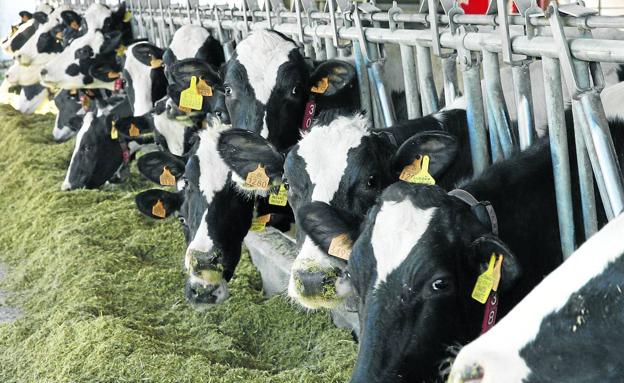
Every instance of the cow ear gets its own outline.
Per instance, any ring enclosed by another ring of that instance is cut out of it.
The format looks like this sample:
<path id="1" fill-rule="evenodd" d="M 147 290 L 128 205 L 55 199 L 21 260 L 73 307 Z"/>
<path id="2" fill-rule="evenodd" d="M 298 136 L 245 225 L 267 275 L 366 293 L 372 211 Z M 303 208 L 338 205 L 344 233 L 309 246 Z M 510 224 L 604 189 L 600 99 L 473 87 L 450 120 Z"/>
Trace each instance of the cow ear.
<path id="1" fill-rule="evenodd" d="M 115 120 L 115 127 L 117 131 L 120 136 L 129 137 L 136 137 L 143 134 L 149 133 L 153 131 L 153 126 L 148 122 L 148 117 L 144 116 L 135 116 L 125 117 Z"/>
<path id="2" fill-rule="evenodd" d="M 475 282 L 477 277 L 487 269 L 490 259 L 494 253 L 498 259 L 499 254 L 503 256 L 500 284 L 498 291 L 503 292 L 509 291 L 516 283 L 522 274 L 522 268 L 514 254 L 511 251 L 498 237 L 490 233 L 479 236 L 473 241 L 471 245 L 472 254 L 470 259 L 471 269 L 476 271 Z"/>
<path id="3" fill-rule="evenodd" d="M 70 10 L 66 10 L 66 11 L 61 12 L 61 17 L 64 23 L 67 27 L 72 29 L 77 31 L 80 27 L 82 21 L 82 17 L 78 14 L 75 12 Z"/>
<path id="4" fill-rule="evenodd" d="M 318 97 L 330 97 L 335 95 L 347 88 L 353 87 L 357 80 L 355 68 L 350 64 L 346 62 L 338 60 L 326 60 L 317 66 L 310 77 L 311 92 Z"/>
<path id="5" fill-rule="evenodd" d="M 168 217 L 180 209 L 184 198 L 178 193 L 173 193 L 158 189 L 151 189 L 142 192 L 136 195 L 135 200 L 137 208 L 142 214 L 155 219 L 163 219 Z"/>
<path id="6" fill-rule="evenodd" d="M 140 173 L 152 182 L 165 186 L 173 186 L 183 177 L 185 170 L 185 163 L 177 157 L 169 153 L 161 151 L 154 151 L 146 154 L 140 157 L 137 162 L 137 166 Z"/>
<path id="7" fill-rule="evenodd" d="M 107 62 L 95 62 L 89 70 L 89 74 L 93 77 L 101 81 L 106 82 L 113 82 L 121 77 L 121 69 L 117 63 Z"/>
<path id="8" fill-rule="evenodd" d="M 231 170 L 239 177 L 244 180 L 247 179 L 248 174 L 255 171 L 260 167 L 263 167 L 266 174 L 269 178 L 271 184 L 279 184 L 283 175 L 284 157 L 272 144 L 258 134 L 246 130 L 238 129 L 231 129 L 221 133 L 218 144 L 217 149 L 221 157 Z"/>
<path id="9" fill-rule="evenodd" d="M 120 46 L 122 41 L 123 36 L 122 32 L 118 31 L 112 31 L 105 34 L 105 38 L 103 43 L 100 49 L 100 54 L 104 54 L 113 52 L 117 50 Z"/>
<path id="10" fill-rule="evenodd" d="M 348 244 L 349 252 L 352 244 L 357 239 L 359 226 L 351 217 L 351 219 L 343 212 L 324 202 L 314 201 L 299 208 L 296 214 L 298 225 L 302 230 L 314 243 L 317 246 L 326 253 L 330 253 L 330 247 L 332 247 L 332 242 L 337 238 L 346 237 L 347 241 L 342 242 Z"/>
<path id="11" fill-rule="evenodd" d="M 411 137 L 400 146 L 395 153 L 392 159 L 392 167 L 395 172 L 400 173 L 405 166 L 410 165 L 416 160 L 425 155 L 429 156 L 430 160 L 429 165 L 429 172 L 435 179 L 443 174 L 446 170 L 457 158 L 459 151 L 459 144 L 456 138 L 446 132 L 438 131 L 425 131 L 417 134 Z"/>
<path id="12" fill-rule="evenodd" d="M 24 11 L 19 12 L 19 15 L 22 23 L 29 21 L 33 16 L 33 14 L 29 12 L 24 10 Z"/>
<path id="13" fill-rule="evenodd" d="M 48 21 L 48 16 L 46 13 L 42 12 L 35 12 L 33 15 L 33 17 L 38 23 L 43 24 L 47 23 Z"/>

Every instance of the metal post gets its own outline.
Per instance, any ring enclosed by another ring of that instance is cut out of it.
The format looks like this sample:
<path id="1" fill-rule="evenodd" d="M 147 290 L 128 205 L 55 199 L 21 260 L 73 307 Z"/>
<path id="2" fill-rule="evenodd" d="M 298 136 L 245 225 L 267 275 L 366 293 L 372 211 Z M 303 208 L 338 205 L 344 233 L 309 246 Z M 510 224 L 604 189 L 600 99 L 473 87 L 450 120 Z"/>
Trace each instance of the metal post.
<path id="1" fill-rule="evenodd" d="M 489 117 L 491 115 L 494 125 L 490 124 L 489 129 L 497 132 L 498 136 L 498 141 L 500 142 L 504 158 L 509 158 L 514 151 L 515 139 L 509 123 L 509 116 L 507 110 L 500 79 L 500 69 L 499 67 L 498 54 L 484 50 L 482 51 L 483 59 L 483 73 L 486 86 L 486 98 Z"/>
<path id="2" fill-rule="evenodd" d="M 575 246 L 574 223 L 570 169 L 567 136 L 563 100 L 560 66 L 558 59 L 543 57 L 543 71 L 551 153 L 552 158 L 560 233 L 561 244 L 564 258 L 568 257 L 574 250 Z"/>
<path id="3" fill-rule="evenodd" d="M 421 98 L 423 115 L 428 115 L 439 110 L 438 98 L 435 86 L 433 75 L 431 59 L 431 53 L 430 48 L 420 45 L 416 45 L 417 58 L 418 81 L 420 88 L 420 94 Z"/>
<path id="4" fill-rule="evenodd" d="M 371 99 L 371 93 L 369 85 L 368 73 L 359 45 L 354 43 L 353 48 L 360 93 L 361 108 L 367 112 L 368 119 L 372 122 L 373 115 Z"/>
<path id="5" fill-rule="evenodd" d="M 534 114 L 533 110 L 531 82 L 530 72 L 528 63 L 524 63 L 512 65 L 512 72 L 514 87 L 514 92 L 517 115 L 517 119 L 519 138 L 519 142 L 521 150 L 528 148 L 533 144 L 535 136 Z"/>
<path id="6" fill-rule="evenodd" d="M 324 39 L 325 43 L 325 47 L 326 55 L 327 59 L 334 59 L 337 55 L 338 54 L 337 49 L 333 44 L 333 42 L 332 38 L 326 38 Z"/>
<path id="7" fill-rule="evenodd" d="M 409 119 L 417 118 L 422 116 L 420 94 L 418 88 L 417 71 L 415 57 L 414 48 L 401 43 L 400 48 L 404 79 L 405 89 L 405 95 L 407 107 L 407 114 Z"/>
<path id="8" fill-rule="evenodd" d="M 441 56 L 442 71 L 444 82 L 443 84 L 445 101 L 445 105 L 449 105 L 458 97 L 459 93 L 459 88 L 457 76 L 456 62 L 457 58 L 456 54 L 447 55 Z"/>

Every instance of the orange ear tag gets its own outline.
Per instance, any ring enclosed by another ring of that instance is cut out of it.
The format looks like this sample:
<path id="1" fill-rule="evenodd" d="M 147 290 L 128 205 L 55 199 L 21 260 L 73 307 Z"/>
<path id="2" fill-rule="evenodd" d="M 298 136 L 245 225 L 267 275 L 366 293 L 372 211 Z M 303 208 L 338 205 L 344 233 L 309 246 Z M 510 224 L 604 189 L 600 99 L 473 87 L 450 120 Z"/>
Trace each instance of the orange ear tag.
<path id="1" fill-rule="evenodd" d="M 257 232 L 265 231 L 266 225 L 270 220 L 271 216 L 271 214 L 265 214 L 267 215 L 260 216 L 253 219 L 251 225 L 250 231 Z"/>
<path id="2" fill-rule="evenodd" d="M 350 257 L 352 248 L 352 243 L 347 234 L 342 234 L 333 238 L 330 244 L 328 252 L 329 255 L 343 259 L 348 261 Z"/>
<path id="3" fill-rule="evenodd" d="M 150 66 L 152 69 L 156 69 L 162 67 L 163 65 L 163 60 L 152 57 L 150 61 Z"/>
<path id="4" fill-rule="evenodd" d="M 167 166 L 164 166 L 161 174 L 159 178 L 160 184 L 160 185 L 165 186 L 175 186 L 176 184 L 176 179 L 174 175 L 172 174 Z"/>
<path id="5" fill-rule="evenodd" d="M 205 80 L 200 78 L 197 85 L 197 90 L 200 95 L 206 97 L 211 97 L 213 94 L 212 88 L 211 86 L 207 84 Z"/>
<path id="6" fill-rule="evenodd" d="M 137 126 L 133 123 L 131 123 L 129 130 L 129 136 L 132 137 L 137 137 L 140 135 L 140 131 Z"/>
<path id="7" fill-rule="evenodd" d="M 324 94 L 328 88 L 329 86 L 329 81 L 328 77 L 324 77 L 320 80 L 319 80 L 317 84 L 311 88 L 311 92 L 319 94 Z"/>
<path id="8" fill-rule="evenodd" d="M 70 28 L 75 30 L 79 30 L 80 26 L 77 22 L 78 21 L 73 20 L 73 22 L 72 20 L 69 26 Z"/>
<path id="9" fill-rule="evenodd" d="M 246 186 L 258 188 L 263 190 L 267 190 L 269 186 L 269 178 L 266 173 L 265 169 L 260 163 L 257 168 L 253 171 L 247 174 L 245 185 Z"/>
<path id="10" fill-rule="evenodd" d="M 115 79 L 120 78 L 120 74 L 119 72 L 109 71 L 107 74 L 107 78 L 111 79 Z"/>
<path id="11" fill-rule="evenodd" d="M 409 182 L 410 179 L 418 174 L 421 170 L 422 156 L 419 155 L 412 163 L 412 164 L 405 166 L 402 171 L 399 178 L 404 181 Z"/>
<path id="12" fill-rule="evenodd" d="M 152 210 L 152 215 L 157 216 L 155 217 L 165 218 L 166 216 L 166 210 L 164 206 L 162 201 L 160 199 L 153 205 Z"/>

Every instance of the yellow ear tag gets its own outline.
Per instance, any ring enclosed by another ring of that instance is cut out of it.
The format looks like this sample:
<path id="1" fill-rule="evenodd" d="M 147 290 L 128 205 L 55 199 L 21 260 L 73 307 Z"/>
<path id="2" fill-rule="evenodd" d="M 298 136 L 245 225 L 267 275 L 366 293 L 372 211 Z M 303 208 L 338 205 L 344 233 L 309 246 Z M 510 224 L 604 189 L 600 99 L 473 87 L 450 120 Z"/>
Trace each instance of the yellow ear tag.
<path id="1" fill-rule="evenodd" d="M 156 69 L 162 67 L 163 63 L 163 60 L 152 57 L 150 61 L 150 66 L 152 69 Z"/>
<path id="2" fill-rule="evenodd" d="M 113 140 L 117 140 L 118 138 L 118 131 L 115 126 L 114 121 L 113 124 L 111 131 L 111 139 Z"/>
<path id="3" fill-rule="evenodd" d="M 421 168 L 422 156 L 418 156 L 413 162 L 413 163 L 404 167 L 401 173 L 399 179 L 408 182 L 410 182 L 410 179 L 417 175 L 420 172 Z"/>
<path id="4" fill-rule="evenodd" d="M 107 78 L 112 79 L 116 79 L 120 77 L 120 73 L 119 72 L 109 71 L 107 74 Z"/>
<path id="5" fill-rule="evenodd" d="M 493 276 L 494 274 L 494 280 L 492 290 L 496 292 L 498 289 L 501 277 L 503 259 L 503 255 L 499 255 L 499 256 L 494 267 Z"/>
<path id="6" fill-rule="evenodd" d="M 121 56 L 125 55 L 126 50 L 126 46 L 122 45 L 121 45 L 115 50 L 117 55 L 117 56 Z"/>
<path id="7" fill-rule="evenodd" d="M 267 190 L 269 186 L 269 178 L 266 173 L 265 169 L 260 163 L 257 168 L 253 171 L 247 174 L 246 180 L 245 182 L 246 186 L 258 188 L 263 190 Z"/>
<path id="8" fill-rule="evenodd" d="M 155 217 L 165 218 L 166 216 L 166 210 L 164 206 L 162 201 L 160 199 L 153 205 L 152 210 L 152 215 L 157 216 Z"/>
<path id="9" fill-rule="evenodd" d="M 408 182 L 422 184 L 430 185 L 434 185 L 435 181 L 433 177 L 429 174 L 428 170 L 429 166 L 429 156 L 425 154 L 422 158 L 421 169 L 417 174 L 410 178 L 409 178 Z"/>
<path id="10" fill-rule="evenodd" d="M 206 97 L 210 97 L 213 95 L 212 88 L 211 86 L 207 84 L 205 80 L 200 78 L 200 79 L 197 84 L 197 90 L 200 95 Z"/>
<path id="11" fill-rule="evenodd" d="M 187 108 L 195 110 L 201 110 L 202 108 L 203 97 L 199 94 L 196 86 L 197 82 L 196 76 L 192 76 L 190 81 L 190 85 L 188 89 L 183 90 L 180 95 L 180 99 L 179 108 Z"/>
<path id="12" fill-rule="evenodd" d="M 269 199 L 269 204 L 271 205 L 282 206 L 286 206 L 287 202 L 287 192 L 285 187 L 282 183 L 279 188 L 278 192 L 275 194 L 270 194 Z"/>
<path id="13" fill-rule="evenodd" d="M 495 278 L 494 277 L 494 270 L 496 258 L 494 254 L 492 254 L 487 270 L 479 276 L 472 292 L 471 297 L 482 304 L 485 304 L 494 285 Z"/>
<path id="14" fill-rule="evenodd" d="M 126 11 L 124 15 L 123 22 L 126 23 L 130 21 L 132 17 L 132 12 L 128 11 Z"/>
<path id="15" fill-rule="evenodd" d="M 161 174 L 159 178 L 160 184 L 160 185 L 165 186 L 175 186 L 176 184 L 176 179 L 174 175 L 172 174 L 167 166 L 164 166 Z"/>
<path id="16" fill-rule="evenodd" d="M 270 220 L 271 216 L 271 214 L 265 214 L 267 215 L 260 216 L 253 219 L 251 225 L 250 231 L 257 232 L 265 231 L 266 225 Z"/>
<path id="17" fill-rule="evenodd" d="M 140 135 L 140 131 L 137 126 L 133 123 L 131 123 L 129 130 L 129 136 L 132 137 L 137 137 Z"/>
<path id="18" fill-rule="evenodd" d="M 329 81 L 328 77 L 323 77 L 322 79 L 318 81 L 316 85 L 311 88 L 311 92 L 319 94 L 324 94 L 328 88 L 329 86 Z"/>
<path id="19" fill-rule="evenodd" d="M 352 243 L 347 234 L 341 234 L 341 235 L 334 237 L 331 242 L 328 252 L 329 255 L 343 259 L 348 261 L 350 257 L 352 248 Z"/>

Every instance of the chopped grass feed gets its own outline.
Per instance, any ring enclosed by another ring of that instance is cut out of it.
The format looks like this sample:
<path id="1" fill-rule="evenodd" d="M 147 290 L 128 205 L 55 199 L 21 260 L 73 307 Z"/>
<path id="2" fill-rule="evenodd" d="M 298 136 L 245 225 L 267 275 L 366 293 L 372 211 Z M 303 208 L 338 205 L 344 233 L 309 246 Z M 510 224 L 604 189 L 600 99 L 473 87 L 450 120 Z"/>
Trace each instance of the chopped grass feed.
<path id="1" fill-rule="evenodd" d="M 0 382 L 209 382 L 213 383 L 268 382 L 342 382 L 347 381 L 356 356 L 356 347 L 348 331 L 333 328 L 327 313 L 304 312 L 282 296 L 264 299 L 259 275 L 245 254 L 230 285 L 232 295 L 224 304 L 202 311 L 191 308 L 183 299 L 184 276 L 182 272 L 183 235 L 175 219 L 158 222 L 140 216 L 133 204 L 134 194 L 151 186 L 138 175 L 135 168 L 129 182 L 97 190 L 59 191 L 74 143 L 54 144 L 51 135 L 54 116 L 24 116 L 6 106 L 0 107 L 0 262 L 8 265 L 10 272 L 0 284 L 0 290 L 12 291 L 9 305 L 22 309 L 22 316 L 14 322 L 0 324 Z"/>

